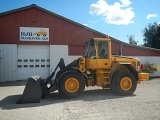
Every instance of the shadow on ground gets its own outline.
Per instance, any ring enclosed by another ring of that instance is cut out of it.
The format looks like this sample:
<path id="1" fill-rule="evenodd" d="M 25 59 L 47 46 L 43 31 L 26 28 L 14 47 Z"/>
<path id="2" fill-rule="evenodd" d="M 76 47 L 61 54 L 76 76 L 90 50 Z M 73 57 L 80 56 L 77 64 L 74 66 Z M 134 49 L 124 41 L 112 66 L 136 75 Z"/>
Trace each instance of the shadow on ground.
<path id="1" fill-rule="evenodd" d="M 0 87 L 4 87 L 13 86 L 25 86 L 27 82 L 27 80 L 20 80 L 16 81 L 10 81 L 4 82 L 0 82 Z"/>
<path id="2" fill-rule="evenodd" d="M 94 101 L 107 100 L 114 99 L 123 98 L 123 96 L 118 96 L 112 93 L 111 90 L 97 89 L 95 90 L 88 90 L 84 91 L 84 93 L 79 97 L 75 99 L 64 99 L 60 96 L 58 92 L 52 93 L 46 98 L 45 99 L 41 99 L 40 103 L 34 103 L 20 104 L 16 104 L 16 103 L 21 96 L 22 95 L 14 95 L 8 96 L 0 101 L 0 108 L 3 109 L 17 109 L 21 108 L 36 107 L 48 105 L 64 102 L 77 101 Z M 133 97 L 136 95 L 132 94 L 134 95 L 132 95 L 128 97 Z"/>

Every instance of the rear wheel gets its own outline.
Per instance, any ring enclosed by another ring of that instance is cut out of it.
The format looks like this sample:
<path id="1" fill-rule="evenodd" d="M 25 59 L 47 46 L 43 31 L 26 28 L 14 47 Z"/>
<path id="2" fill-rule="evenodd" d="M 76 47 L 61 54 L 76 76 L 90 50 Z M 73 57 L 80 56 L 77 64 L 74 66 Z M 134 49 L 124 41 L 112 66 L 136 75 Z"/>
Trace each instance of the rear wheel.
<path id="1" fill-rule="evenodd" d="M 79 96 L 84 90 L 85 86 L 85 81 L 83 77 L 80 73 L 73 71 L 68 71 L 64 73 L 60 76 L 58 83 L 58 90 L 63 97 L 66 98 L 75 98 Z"/>
<path id="2" fill-rule="evenodd" d="M 137 82 L 134 76 L 130 72 L 126 71 L 117 71 L 113 76 L 113 78 L 111 84 L 112 89 L 116 94 L 126 96 L 133 94 L 137 86 Z"/>

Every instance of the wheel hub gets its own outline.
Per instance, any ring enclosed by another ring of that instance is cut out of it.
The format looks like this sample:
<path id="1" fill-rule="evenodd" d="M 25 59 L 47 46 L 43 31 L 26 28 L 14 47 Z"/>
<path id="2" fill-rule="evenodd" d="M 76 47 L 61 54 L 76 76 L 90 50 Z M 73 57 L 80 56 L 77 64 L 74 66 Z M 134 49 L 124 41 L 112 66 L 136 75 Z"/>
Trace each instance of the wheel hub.
<path id="1" fill-rule="evenodd" d="M 65 84 L 65 88 L 67 91 L 72 93 L 77 91 L 79 87 L 79 83 L 77 79 L 75 78 L 70 78 L 66 80 Z"/>
<path id="2" fill-rule="evenodd" d="M 123 90 L 130 90 L 132 86 L 132 81 L 129 77 L 125 77 L 120 81 L 120 85 Z"/>

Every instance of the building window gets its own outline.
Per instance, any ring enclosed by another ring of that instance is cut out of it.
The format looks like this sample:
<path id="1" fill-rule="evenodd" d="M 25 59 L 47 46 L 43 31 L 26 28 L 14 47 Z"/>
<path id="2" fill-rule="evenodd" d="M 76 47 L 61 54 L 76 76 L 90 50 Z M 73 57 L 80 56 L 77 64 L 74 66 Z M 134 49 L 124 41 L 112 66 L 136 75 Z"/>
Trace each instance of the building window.
<path id="1" fill-rule="evenodd" d="M 39 62 L 39 59 L 36 59 L 35 62 Z"/>
<path id="2" fill-rule="evenodd" d="M 24 59 L 23 62 L 28 62 L 28 59 Z"/>
<path id="3" fill-rule="evenodd" d="M 35 65 L 35 67 L 39 67 L 39 65 Z"/>
<path id="4" fill-rule="evenodd" d="M 22 62 L 22 59 L 18 59 L 18 62 Z"/>
<path id="5" fill-rule="evenodd" d="M 50 65 L 47 65 L 47 67 L 50 67 Z"/>
<path id="6" fill-rule="evenodd" d="M 26 68 L 29 66 L 27 65 L 22 66 L 25 68 Z"/>
<path id="7" fill-rule="evenodd" d="M 22 68 L 22 65 L 18 65 L 18 68 Z"/>
<path id="8" fill-rule="evenodd" d="M 41 62 L 45 62 L 45 59 L 41 59 Z"/>
<path id="9" fill-rule="evenodd" d="M 47 59 L 47 62 L 50 62 L 50 59 Z"/>
<path id="10" fill-rule="evenodd" d="M 34 62 L 34 60 L 32 59 L 30 59 L 30 62 Z"/>
<path id="11" fill-rule="evenodd" d="M 45 67 L 45 65 L 41 65 L 41 67 Z"/>
<path id="12" fill-rule="evenodd" d="M 35 66 L 33 65 L 28 66 L 31 68 L 32 68 Z"/>

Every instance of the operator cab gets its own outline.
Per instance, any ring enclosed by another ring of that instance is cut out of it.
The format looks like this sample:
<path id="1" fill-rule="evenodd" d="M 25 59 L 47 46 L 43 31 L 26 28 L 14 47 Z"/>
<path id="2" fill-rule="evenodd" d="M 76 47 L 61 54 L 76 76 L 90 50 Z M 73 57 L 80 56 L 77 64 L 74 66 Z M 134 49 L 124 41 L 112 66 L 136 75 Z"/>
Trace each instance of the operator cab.
<path id="1" fill-rule="evenodd" d="M 94 41 L 96 40 L 92 39 L 90 41 L 86 43 L 85 48 L 85 58 L 89 58 L 96 59 L 96 58 L 100 59 L 104 59 L 108 58 L 108 42 L 99 40 L 100 41 Z M 97 48 L 98 47 L 98 51 L 96 50 Z M 98 46 L 95 46 L 97 45 L 98 43 Z"/>
<path id="2" fill-rule="evenodd" d="M 84 56 L 86 59 L 86 67 L 89 68 L 95 69 L 98 68 L 106 68 L 108 67 L 109 69 L 110 65 L 110 61 L 109 63 L 110 59 L 111 49 L 110 45 L 111 47 L 110 39 L 108 38 L 93 38 L 89 40 L 85 45 L 85 51 Z"/>

